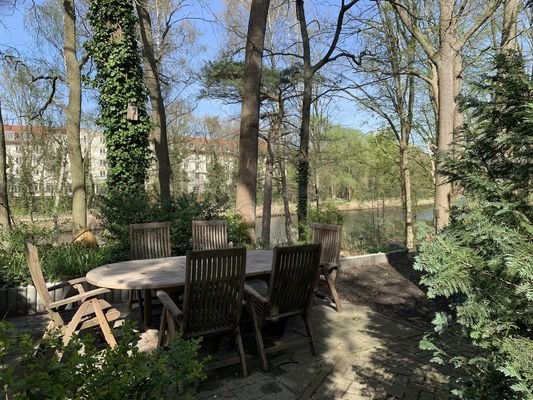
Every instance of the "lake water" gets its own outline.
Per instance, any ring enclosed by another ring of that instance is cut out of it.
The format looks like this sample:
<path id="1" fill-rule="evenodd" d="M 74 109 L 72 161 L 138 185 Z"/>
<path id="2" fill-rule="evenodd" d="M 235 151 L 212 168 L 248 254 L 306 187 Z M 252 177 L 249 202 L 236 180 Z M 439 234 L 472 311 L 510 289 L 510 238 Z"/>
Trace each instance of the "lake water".
<path id="1" fill-rule="evenodd" d="M 364 209 L 341 212 L 344 216 L 343 230 L 345 234 L 353 238 L 358 241 L 362 240 L 364 241 L 375 240 L 374 235 L 375 237 L 378 226 L 382 227 L 383 221 L 385 221 L 385 225 L 384 230 L 387 237 L 382 239 L 392 240 L 390 241 L 403 237 L 403 212 L 401 207 L 389 207 L 384 209 L 384 217 L 380 209 L 379 216 L 376 209 Z M 270 240 L 272 244 L 281 243 L 286 242 L 285 223 L 285 216 L 274 216 L 271 220 L 271 229 Z M 415 215 L 415 221 L 432 221 L 433 217 L 433 210 L 432 206 L 426 206 L 418 209 Z M 256 228 L 257 238 L 261 237 L 261 230 L 262 218 L 256 219 Z M 297 216 L 292 216 L 293 225 L 296 226 Z M 296 236 L 294 232 L 293 238 Z"/>

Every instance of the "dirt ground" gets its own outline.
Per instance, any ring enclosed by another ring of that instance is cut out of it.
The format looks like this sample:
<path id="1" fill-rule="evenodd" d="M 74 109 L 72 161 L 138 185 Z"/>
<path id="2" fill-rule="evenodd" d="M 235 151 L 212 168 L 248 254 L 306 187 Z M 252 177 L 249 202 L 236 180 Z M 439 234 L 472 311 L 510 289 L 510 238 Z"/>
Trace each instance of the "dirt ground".
<path id="1" fill-rule="evenodd" d="M 420 274 L 412 268 L 413 260 L 410 256 L 395 262 L 390 265 L 385 263 L 364 265 L 362 266 L 341 268 L 337 277 L 337 288 L 341 298 L 354 304 L 366 306 L 384 315 L 411 323 L 422 328 L 428 328 L 435 312 L 438 308 L 438 304 L 434 301 L 427 299 L 422 287 L 418 285 Z"/>

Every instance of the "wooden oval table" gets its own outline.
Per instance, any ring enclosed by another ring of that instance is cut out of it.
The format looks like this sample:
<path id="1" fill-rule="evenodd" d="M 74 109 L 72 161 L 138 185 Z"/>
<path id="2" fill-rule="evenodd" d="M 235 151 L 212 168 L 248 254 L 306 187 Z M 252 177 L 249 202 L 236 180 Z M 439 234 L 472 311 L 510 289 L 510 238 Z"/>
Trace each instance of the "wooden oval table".
<path id="1" fill-rule="evenodd" d="M 143 290 L 145 299 L 150 299 L 151 290 L 179 287 L 183 287 L 185 283 L 185 275 L 186 255 L 176 257 L 125 261 L 101 266 L 90 271 L 86 275 L 87 281 L 95 286 L 111 289 Z M 246 267 L 246 277 L 256 277 L 271 273 L 273 250 L 248 250 L 247 254 Z M 144 301 L 144 325 L 150 320 L 151 310 L 150 301 Z"/>

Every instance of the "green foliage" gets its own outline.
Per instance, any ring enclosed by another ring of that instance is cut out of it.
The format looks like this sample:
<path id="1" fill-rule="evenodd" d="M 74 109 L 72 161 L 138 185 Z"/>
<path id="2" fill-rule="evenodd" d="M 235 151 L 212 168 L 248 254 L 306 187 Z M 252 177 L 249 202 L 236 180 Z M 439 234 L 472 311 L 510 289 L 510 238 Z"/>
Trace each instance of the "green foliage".
<path id="1" fill-rule="evenodd" d="M 243 84 L 243 79 L 244 63 L 223 59 L 210 61 L 202 67 L 201 75 L 203 85 L 202 96 L 211 98 L 220 99 L 230 103 L 237 103 L 241 101 L 241 95 Z M 280 90 L 285 87 L 291 86 L 297 81 L 299 68 L 295 66 L 283 69 L 273 69 L 263 65 L 261 81 L 261 93 L 271 96 L 277 96 Z"/>
<path id="2" fill-rule="evenodd" d="M 448 160 L 444 172 L 464 189 L 464 194 L 451 211 L 451 222 L 447 228 L 435 235 L 426 230 L 419 231 L 427 240 L 422 242 L 415 268 L 424 272 L 421 282 L 427 286 L 429 297 L 443 296 L 449 299 L 450 311 L 437 315 L 434 322 L 436 336 L 427 338 L 423 344 L 424 348 L 433 350 L 436 360 L 449 363 L 459 370 L 454 391 L 460 398 L 533 399 L 533 362 L 531 357 L 533 346 L 532 334 L 533 318 L 533 228 L 531 207 L 529 201 L 532 168 L 531 159 L 525 153 L 530 147 L 533 128 L 533 88 L 526 77 L 520 56 L 512 55 L 507 58 L 502 56 L 497 59 L 496 72 L 489 87 L 495 100 L 471 100 L 467 102 L 474 110 L 474 122 L 464 128 L 464 141 L 454 160 Z M 440 339 L 446 331 L 461 335 L 476 351 L 455 353 Z"/>
<path id="3" fill-rule="evenodd" d="M 76 337 L 65 347 L 59 337 L 41 341 L 39 346 L 40 351 L 35 353 L 35 344 L 29 335 L 18 332 L 8 323 L 0 321 L 0 362 L 3 367 L 0 371 L 0 384 L 5 398 L 24 399 L 154 399 L 176 398 L 176 392 L 203 379 L 203 363 L 197 359 L 199 340 L 183 340 L 179 338 L 164 349 L 158 349 L 150 353 L 140 352 L 136 345 L 138 337 L 131 325 L 127 324 L 120 328 L 120 340 L 114 349 L 99 350 L 92 342 L 90 337 Z M 61 358 L 57 357 L 55 351 L 63 354 Z"/>
<path id="4" fill-rule="evenodd" d="M 224 217 L 227 221 L 228 237 L 228 241 L 232 243 L 235 246 L 240 246 L 251 243 L 250 242 L 247 234 L 248 226 L 244 218 L 240 213 L 236 212 L 227 212 Z"/>
<path id="5" fill-rule="evenodd" d="M 97 248 L 84 248 L 76 244 L 63 244 L 54 246 L 50 244 L 52 240 L 52 232 L 48 229 L 32 226 L 18 225 L 8 232 L 3 232 L 0 238 L 0 286 L 14 286 L 31 284 L 31 277 L 26 262 L 24 251 L 24 241 L 39 243 L 39 254 L 44 276 L 47 281 L 54 282 L 66 280 L 83 276 L 90 270 L 102 265 L 127 259 L 128 254 L 121 251 L 120 247 L 113 243 Z"/>
<path id="6" fill-rule="evenodd" d="M 107 184 L 110 191 L 109 196 L 113 196 L 114 192 L 143 193 L 150 160 L 150 153 L 148 139 L 150 124 L 145 105 L 147 94 L 144 84 L 139 51 L 136 38 L 136 20 L 132 3 L 124 0 L 97 0 L 91 2 L 88 17 L 93 29 L 92 39 L 85 44 L 96 64 L 97 70 L 93 84 L 99 91 L 100 118 L 99 122 L 104 128 L 104 134 L 106 139 L 108 170 Z M 138 108 L 138 120 L 127 120 L 127 110 L 130 103 Z"/>
<path id="7" fill-rule="evenodd" d="M 111 197 L 102 198 L 99 209 L 101 219 L 109 239 L 114 242 L 127 253 L 129 248 L 129 225 L 134 223 L 157 222 L 171 222 L 171 239 L 173 255 L 182 255 L 192 248 L 192 220 L 217 219 L 221 216 L 226 204 L 213 196 L 208 195 L 200 199 L 195 193 L 181 194 L 172 199 L 170 203 L 163 206 L 158 202 L 149 200 L 146 195 L 139 195 L 135 196 L 127 193 L 122 193 Z"/>
<path id="8" fill-rule="evenodd" d="M 343 223 L 344 217 L 342 213 L 338 210 L 333 202 L 327 202 L 322 204 L 320 208 L 314 207 L 310 207 L 309 211 L 309 215 L 308 219 L 310 224 L 315 223 L 335 224 L 342 225 Z"/>

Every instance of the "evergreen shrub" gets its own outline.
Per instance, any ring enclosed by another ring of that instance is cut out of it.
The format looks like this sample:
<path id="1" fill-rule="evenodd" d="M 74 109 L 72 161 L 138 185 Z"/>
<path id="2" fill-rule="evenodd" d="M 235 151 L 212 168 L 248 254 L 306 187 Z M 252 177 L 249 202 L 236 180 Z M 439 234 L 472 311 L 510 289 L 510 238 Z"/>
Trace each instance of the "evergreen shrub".
<path id="1" fill-rule="evenodd" d="M 533 399 L 533 216 L 530 198 L 533 167 L 531 153 L 533 142 L 533 86 L 525 73 L 524 64 L 518 53 L 497 57 L 494 76 L 487 78 L 480 87 L 482 91 L 479 98 L 464 100 L 463 104 L 472 111 L 473 120 L 464 127 L 461 142 L 457 143 L 455 159 L 448 159 L 442 172 L 463 191 L 453 207 L 449 226 L 435 235 L 427 229 L 420 232 L 427 239 L 421 243 L 415 267 L 423 272 L 422 283 L 428 287 L 428 297 L 433 298 L 442 296 L 448 299 L 449 309 L 437 313 L 433 321 L 434 331 L 421 342 L 421 347 L 433 351 L 434 361 L 455 367 L 457 378 L 453 380 L 453 393 L 464 399 Z M 456 348 L 450 345 L 449 332 L 464 339 L 466 347 Z"/>

